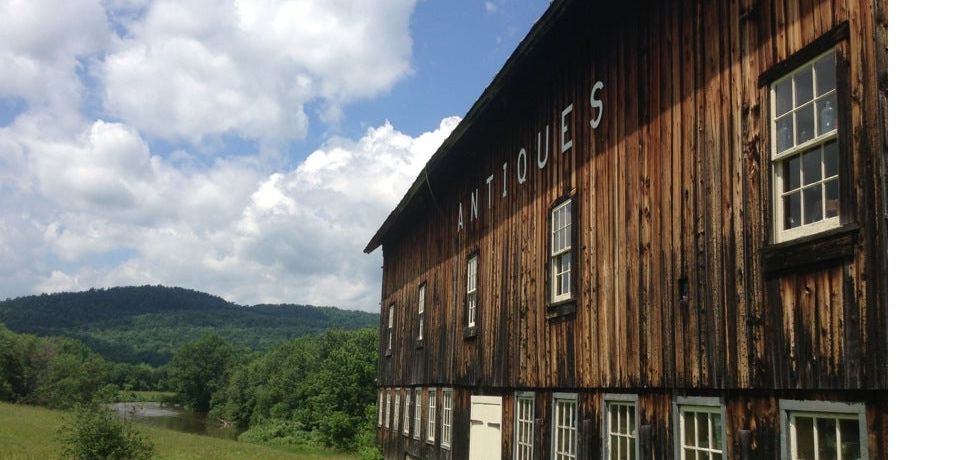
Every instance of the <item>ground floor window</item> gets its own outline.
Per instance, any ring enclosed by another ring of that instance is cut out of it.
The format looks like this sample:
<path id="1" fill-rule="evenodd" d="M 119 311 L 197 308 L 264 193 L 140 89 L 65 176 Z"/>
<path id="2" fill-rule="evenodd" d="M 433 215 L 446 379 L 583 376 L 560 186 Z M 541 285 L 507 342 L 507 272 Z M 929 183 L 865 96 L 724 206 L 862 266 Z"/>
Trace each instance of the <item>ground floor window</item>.
<path id="1" fill-rule="evenodd" d="M 516 422 L 515 445 L 514 449 L 515 453 L 515 460 L 532 460 L 534 456 L 534 401 L 533 395 L 528 393 L 519 393 L 516 398 Z"/>
<path id="2" fill-rule="evenodd" d="M 606 395 L 604 403 L 603 423 L 604 433 L 604 459 L 609 460 L 637 460 L 639 455 L 637 440 L 636 407 L 636 397 L 631 395 Z"/>
<path id="3" fill-rule="evenodd" d="M 576 395 L 570 394 L 559 394 L 554 396 L 553 413 L 552 459 L 556 460 L 577 459 L 577 404 Z"/>
<path id="4" fill-rule="evenodd" d="M 412 389 L 408 388 L 405 389 L 404 400 L 403 425 L 404 423 L 403 431 L 404 435 L 409 435 L 411 422 L 410 419 L 412 404 Z"/>
<path id="5" fill-rule="evenodd" d="M 384 422 L 384 391 L 385 390 L 381 389 L 378 395 L 378 426 L 382 426 Z"/>
<path id="6" fill-rule="evenodd" d="M 452 431 L 453 391 L 449 388 L 445 388 L 443 392 L 442 421 L 441 446 L 448 449 L 450 448 L 452 439 Z"/>
<path id="7" fill-rule="evenodd" d="M 864 405 L 860 403 L 842 403 L 832 402 L 783 400 L 781 404 L 781 417 L 785 428 L 782 432 L 783 447 L 787 452 L 785 457 L 794 460 L 857 460 L 867 458 L 866 446 L 865 415 Z"/>
<path id="8" fill-rule="evenodd" d="M 401 395 L 399 387 L 394 389 L 393 422 L 393 428 L 396 432 L 400 430 L 400 419 Z"/>
<path id="9" fill-rule="evenodd" d="M 678 448 L 678 459 L 683 460 L 725 460 L 725 436 L 724 412 L 719 398 L 707 397 L 679 397 L 675 403 L 675 417 Z"/>
<path id="10" fill-rule="evenodd" d="M 432 444 L 435 440 L 436 428 L 436 410 L 437 404 L 436 391 L 435 387 L 428 390 L 428 411 L 427 434 L 427 441 Z"/>
<path id="11" fill-rule="evenodd" d="M 413 437 L 416 439 L 420 439 L 421 435 L 421 414 L 422 406 L 421 401 L 422 397 L 422 393 L 420 388 L 416 388 L 414 392 L 414 398 L 415 402 L 413 419 L 414 417 Z"/>

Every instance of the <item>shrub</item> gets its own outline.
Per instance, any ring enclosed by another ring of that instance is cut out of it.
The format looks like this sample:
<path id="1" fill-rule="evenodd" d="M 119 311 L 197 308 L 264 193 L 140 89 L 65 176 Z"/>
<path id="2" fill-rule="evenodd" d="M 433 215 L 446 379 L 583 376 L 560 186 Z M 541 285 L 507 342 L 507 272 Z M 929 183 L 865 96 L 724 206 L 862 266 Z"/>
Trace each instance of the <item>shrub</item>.
<path id="1" fill-rule="evenodd" d="M 61 457 L 67 460 L 148 460 L 154 458 L 155 450 L 153 443 L 137 430 L 127 421 L 120 421 L 114 411 L 104 405 L 93 404 L 85 406 L 81 406 L 75 409 L 70 420 L 58 431 L 58 439 L 65 445 Z"/>

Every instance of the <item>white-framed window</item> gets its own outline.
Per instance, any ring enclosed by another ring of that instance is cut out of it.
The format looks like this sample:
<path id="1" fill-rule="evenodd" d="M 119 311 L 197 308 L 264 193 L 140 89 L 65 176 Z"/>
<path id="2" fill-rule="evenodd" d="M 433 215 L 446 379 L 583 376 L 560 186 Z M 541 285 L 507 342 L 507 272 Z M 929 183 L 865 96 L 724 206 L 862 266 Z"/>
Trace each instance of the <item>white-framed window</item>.
<path id="1" fill-rule="evenodd" d="M 426 283 L 424 283 L 419 286 L 418 291 L 418 340 L 423 340 L 424 336 L 425 322 L 425 315 L 426 293 Z"/>
<path id="2" fill-rule="evenodd" d="M 427 439 L 428 443 L 432 443 L 435 441 L 436 429 L 436 418 L 437 398 L 436 389 L 431 387 L 428 391 L 428 405 L 427 428 Z"/>
<path id="3" fill-rule="evenodd" d="M 393 347 L 394 323 L 394 318 L 395 304 L 390 304 L 388 311 L 387 339 L 387 351 L 389 355 L 392 351 Z"/>
<path id="4" fill-rule="evenodd" d="M 405 391 L 404 403 L 403 422 L 403 435 L 409 435 L 410 431 L 411 420 L 410 420 L 412 405 L 412 388 L 406 388 Z"/>
<path id="5" fill-rule="evenodd" d="M 604 460 L 637 460 L 639 456 L 639 449 L 637 428 L 636 395 L 606 395 L 604 399 L 603 428 Z"/>
<path id="6" fill-rule="evenodd" d="M 577 400 L 575 394 L 555 394 L 553 402 L 552 455 L 553 460 L 577 459 Z"/>
<path id="7" fill-rule="evenodd" d="M 422 388 L 416 388 L 414 393 L 415 393 L 414 399 L 415 399 L 414 413 L 413 417 L 414 421 L 413 434 L 414 439 L 421 439 L 421 432 L 422 418 L 421 414 L 422 408 L 422 399 L 423 395 L 421 389 Z"/>
<path id="8" fill-rule="evenodd" d="M 552 209 L 551 214 L 550 276 L 550 302 L 555 303 L 572 298 L 572 243 L 573 231 L 572 208 L 572 199 L 567 199 Z"/>
<path id="9" fill-rule="evenodd" d="M 714 397 L 678 397 L 674 402 L 675 437 L 677 441 L 677 448 L 676 457 L 681 460 L 726 460 L 726 444 L 725 417 L 721 399 Z"/>
<path id="10" fill-rule="evenodd" d="M 472 327 L 476 326 L 477 310 L 477 301 L 478 253 L 468 257 L 466 271 L 466 293 L 467 315 L 467 327 Z"/>
<path id="11" fill-rule="evenodd" d="M 381 387 L 380 392 L 377 398 L 377 406 L 380 410 L 377 410 L 377 426 L 383 426 L 383 414 L 387 409 L 383 402 L 383 394 L 385 390 Z"/>
<path id="12" fill-rule="evenodd" d="M 838 137 L 838 123 L 840 119 L 838 111 L 835 51 L 831 49 L 797 68 L 771 84 L 771 124 L 774 206 L 774 230 L 777 241 L 785 241 L 840 226 L 840 167 Z"/>
<path id="13" fill-rule="evenodd" d="M 868 458 L 866 438 L 866 417 L 865 406 L 861 403 L 849 403 L 814 401 L 781 400 L 780 404 L 782 429 L 781 434 L 782 458 L 792 460 L 856 460 Z"/>
<path id="14" fill-rule="evenodd" d="M 450 388 L 444 388 L 442 394 L 443 398 L 442 413 L 441 447 L 448 449 L 451 447 L 452 435 L 452 423 L 453 401 L 453 390 Z"/>
<path id="15" fill-rule="evenodd" d="M 394 431 L 399 431 L 401 427 L 400 428 L 401 402 L 401 393 L 399 388 L 395 388 L 394 391 L 393 421 L 393 425 Z"/>
<path id="16" fill-rule="evenodd" d="M 514 460 L 534 460 L 534 419 L 535 421 L 534 397 L 532 393 L 517 393 L 516 398 L 516 415 L 514 443 Z"/>
<path id="17" fill-rule="evenodd" d="M 390 429 L 390 424 L 391 418 L 390 409 L 392 405 L 392 390 L 384 388 L 385 395 L 384 408 L 384 425 L 386 429 Z"/>

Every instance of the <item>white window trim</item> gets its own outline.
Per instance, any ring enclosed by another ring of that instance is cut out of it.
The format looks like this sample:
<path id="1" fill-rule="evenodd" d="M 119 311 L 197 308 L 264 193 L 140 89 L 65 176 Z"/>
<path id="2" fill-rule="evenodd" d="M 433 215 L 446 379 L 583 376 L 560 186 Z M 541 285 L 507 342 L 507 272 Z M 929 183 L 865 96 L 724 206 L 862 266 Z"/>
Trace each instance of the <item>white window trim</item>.
<path id="1" fill-rule="evenodd" d="M 603 400 L 602 414 L 601 415 L 603 459 L 609 460 L 611 447 L 610 445 L 609 412 L 609 404 L 632 404 L 633 410 L 634 432 L 632 433 L 634 450 L 634 454 L 633 458 L 640 459 L 639 436 L 639 417 L 637 405 L 638 398 L 637 395 L 629 394 L 605 394 Z"/>
<path id="2" fill-rule="evenodd" d="M 434 444 L 436 437 L 436 424 L 437 392 L 436 388 L 430 388 L 428 391 L 428 405 L 427 442 L 430 444 Z"/>
<path id="3" fill-rule="evenodd" d="M 799 155 L 814 148 L 837 140 L 839 131 L 836 127 L 832 132 L 811 139 L 801 144 L 792 147 L 781 152 L 777 152 L 776 112 L 776 85 L 811 66 L 826 55 L 835 55 L 835 46 L 796 67 L 788 73 L 769 84 L 770 110 L 769 124 L 771 136 L 770 148 L 772 164 L 773 224 L 774 242 L 784 242 L 836 228 L 841 225 L 839 211 L 837 216 L 822 219 L 822 220 L 788 229 L 784 229 L 784 207 L 782 199 L 783 189 L 783 166 L 789 158 Z M 835 86 L 831 93 L 836 97 L 839 89 Z M 839 172 L 840 176 L 837 180 L 842 180 L 843 172 L 841 163 Z M 819 116 L 814 110 L 815 125 Z M 839 112 L 839 107 L 834 107 L 835 111 Z M 818 100 L 816 96 L 810 101 Z M 824 99 L 830 96 L 820 96 Z"/>
<path id="4" fill-rule="evenodd" d="M 395 303 L 391 303 L 389 307 L 388 314 L 388 328 L 387 351 L 392 352 L 393 347 L 394 327 L 394 323 Z"/>
<path id="5" fill-rule="evenodd" d="M 404 410 L 402 418 L 403 418 L 403 434 L 409 436 L 410 432 L 412 403 L 412 389 L 407 387 L 404 391 Z"/>
<path id="6" fill-rule="evenodd" d="M 558 432 L 559 426 L 557 422 L 558 416 L 558 403 L 563 402 L 567 403 L 573 401 L 574 421 L 572 442 L 573 444 L 573 458 L 578 458 L 579 447 L 578 443 L 579 429 L 579 406 L 577 394 L 573 393 L 555 393 L 552 398 L 551 423 L 550 427 L 551 439 L 551 447 L 550 458 L 557 458 L 558 440 Z"/>
<path id="7" fill-rule="evenodd" d="M 531 460 L 536 458 L 536 443 L 534 439 L 536 435 L 536 402 L 534 392 L 517 392 L 515 395 L 514 439 L 513 443 L 514 451 L 514 460 Z M 529 400 L 531 403 L 531 419 L 529 420 L 531 425 L 531 441 L 530 452 L 531 454 L 529 458 L 520 458 L 520 427 L 521 423 L 520 405 L 520 400 Z"/>
<path id="8" fill-rule="evenodd" d="M 400 388 L 394 388 L 394 400 L 393 427 L 394 431 L 400 432 L 401 426 L 400 428 L 401 393 Z"/>
<path id="9" fill-rule="evenodd" d="M 385 396 L 385 410 L 384 428 L 389 430 L 391 427 L 391 419 L 392 397 L 392 390 L 388 388 L 384 388 Z"/>
<path id="10" fill-rule="evenodd" d="M 779 404 L 781 423 L 781 460 L 791 460 L 791 455 L 793 444 L 793 427 L 790 420 L 791 414 L 815 415 L 856 418 L 858 421 L 860 449 L 860 459 L 867 460 L 868 456 L 868 445 L 866 418 L 866 408 L 864 403 L 856 402 L 851 403 L 839 402 L 802 400 L 781 400 Z"/>
<path id="11" fill-rule="evenodd" d="M 573 278 L 573 262 L 572 258 L 573 246 L 572 242 L 575 229 L 575 225 L 573 219 L 572 198 L 569 198 L 551 208 L 550 223 L 550 265 L 549 272 L 550 278 L 550 299 L 551 303 L 556 303 L 571 299 L 572 297 L 574 279 Z M 569 246 L 558 250 L 554 245 L 554 235 L 556 231 L 554 228 L 554 223 L 557 211 L 562 208 L 570 206 L 570 221 L 566 228 L 569 228 L 571 241 Z M 558 265 L 557 260 L 566 254 L 570 254 L 571 260 L 570 269 L 566 274 L 570 277 L 569 282 L 568 289 L 565 293 L 557 294 L 557 287 Z"/>
<path id="12" fill-rule="evenodd" d="M 442 391 L 441 426 L 441 447 L 448 450 L 451 448 L 452 441 L 453 411 L 453 392 L 452 388 L 443 388 Z"/>
<path id="13" fill-rule="evenodd" d="M 724 431 L 721 444 L 722 458 L 726 460 L 728 456 L 727 425 L 725 405 L 722 399 L 718 397 L 680 396 L 674 399 L 673 403 L 674 449 L 674 458 L 678 459 L 682 459 L 683 451 L 682 447 L 683 443 L 683 438 L 681 435 L 681 413 L 683 409 L 692 409 L 705 412 L 719 413 L 721 425 Z"/>
<path id="14" fill-rule="evenodd" d="M 475 327 L 476 323 L 478 306 L 478 288 L 479 254 L 475 253 L 468 257 L 466 269 L 466 293 L 467 315 L 467 327 Z"/>
<path id="15" fill-rule="evenodd" d="M 413 420 L 414 420 L 413 435 L 413 439 L 421 439 L 422 423 L 422 405 L 423 393 L 421 388 L 417 387 L 414 391 L 414 396 L 415 402 Z"/>
<path id="16" fill-rule="evenodd" d="M 424 336 L 425 322 L 425 314 L 426 292 L 426 283 L 419 285 L 418 292 L 418 340 L 423 340 Z"/>
<path id="17" fill-rule="evenodd" d="M 378 427 L 383 426 L 384 418 L 384 389 L 381 388 L 378 395 Z"/>

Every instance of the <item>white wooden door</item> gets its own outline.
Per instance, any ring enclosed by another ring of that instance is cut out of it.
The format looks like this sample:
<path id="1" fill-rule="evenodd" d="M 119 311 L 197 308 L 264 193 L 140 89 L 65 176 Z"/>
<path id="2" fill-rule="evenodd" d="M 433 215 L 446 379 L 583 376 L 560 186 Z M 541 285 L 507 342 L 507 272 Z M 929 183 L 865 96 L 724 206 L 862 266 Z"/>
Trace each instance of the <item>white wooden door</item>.
<path id="1" fill-rule="evenodd" d="M 471 415 L 469 460 L 500 460 L 502 448 L 501 424 L 502 420 L 502 398 L 490 396 L 471 396 Z"/>

